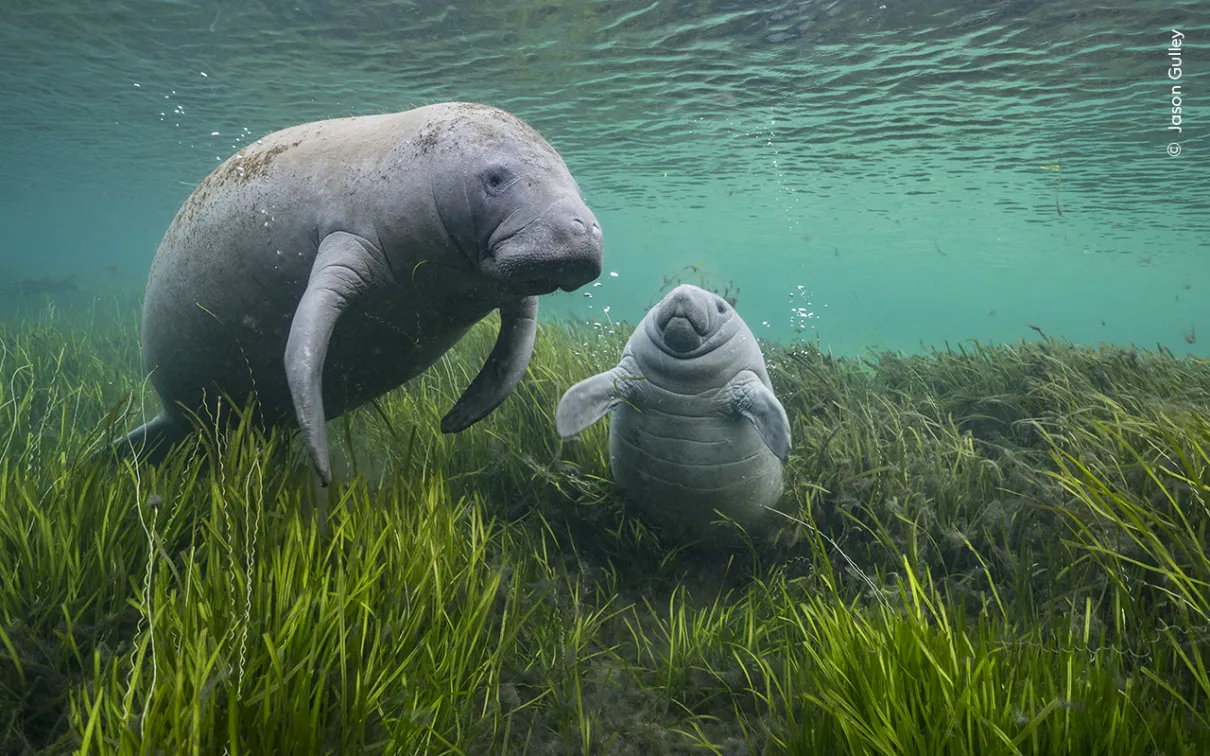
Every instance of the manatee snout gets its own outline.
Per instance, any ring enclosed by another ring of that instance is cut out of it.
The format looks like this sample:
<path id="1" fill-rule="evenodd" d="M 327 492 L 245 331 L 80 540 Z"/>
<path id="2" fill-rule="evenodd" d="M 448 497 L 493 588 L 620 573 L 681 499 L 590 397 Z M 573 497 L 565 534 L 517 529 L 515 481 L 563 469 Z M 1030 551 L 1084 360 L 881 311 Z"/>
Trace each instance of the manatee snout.
<path id="1" fill-rule="evenodd" d="M 546 294 L 558 289 L 570 292 L 596 279 L 602 272 L 603 237 L 600 225 L 594 214 L 579 200 L 565 199 L 554 202 L 539 216 L 495 245 L 492 256 L 486 264 L 500 280 L 520 287 L 533 294 Z"/>
<path id="2" fill-rule="evenodd" d="M 694 289 L 680 285 L 663 300 L 656 315 L 656 323 L 663 336 L 665 345 L 677 352 L 690 352 L 700 347 L 710 331 L 711 325 L 709 308 L 711 303 Z"/>

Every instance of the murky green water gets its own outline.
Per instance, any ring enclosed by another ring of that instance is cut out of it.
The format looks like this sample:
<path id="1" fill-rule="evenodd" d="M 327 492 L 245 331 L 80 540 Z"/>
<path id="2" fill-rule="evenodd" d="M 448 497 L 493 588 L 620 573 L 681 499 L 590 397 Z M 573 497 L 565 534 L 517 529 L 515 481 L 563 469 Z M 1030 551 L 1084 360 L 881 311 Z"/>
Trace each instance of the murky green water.
<path id="1" fill-rule="evenodd" d="M 810 337 L 842 353 L 878 344 L 913 351 L 922 342 L 1038 338 L 1028 325 L 1080 342 L 1136 343 L 1204 354 L 1210 326 L 1210 7 L 1205 1 L 1110 2 L 826 0 L 822 2 L 339 2 L 326 0 L 81 3 L 45 0 L 5 8 L 0 43 L 4 104 L 0 116 L 0 287 L 20 279 L 73 275 L 84 295 L 141 286 L 159 239 L 182 201 L 213 166 L 249 140 L 293 123 L 343 115 L 391 111 L 440 100 L 479 100 L 514 111 L 535 125 L 562 152 L 606 229 L 606 272 L 595 287 L 543 299 L 544 311 L 594 322 L 637 321 L 669 277 L 690 281 L 737 290 L 739 311 L 760 334 L 779 339 Z M 1170 131 L 1173 83 L 1182 86 L 1182 132 Z M 1173 29 L 1182 35 L 1180 81 L 1169 80 Z"/>

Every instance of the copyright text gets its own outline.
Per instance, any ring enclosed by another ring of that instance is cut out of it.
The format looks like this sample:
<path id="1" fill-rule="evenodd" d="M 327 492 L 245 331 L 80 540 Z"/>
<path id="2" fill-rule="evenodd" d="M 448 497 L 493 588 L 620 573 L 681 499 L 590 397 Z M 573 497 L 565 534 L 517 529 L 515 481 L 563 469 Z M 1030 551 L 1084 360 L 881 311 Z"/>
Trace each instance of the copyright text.
<path id="1" fill-rule="evenodd" d="M 1171 135 L 1179 135 L 1183 133 L 1182 122 L 1184 92 L 1182 84 L 1178 83 L 1183 73 L 1183 61 L 1182 48 L 1186 36 L 1178 30 L 1172 29 L 1170 44 L 1166 52 L 1169 57 L 1169 66 L 1167 70 L 1167 77 L 1172 83 L 1170 91 L 1170 98 L 1171 107 L 1170 124 L 1167 128 Z M 1179 142 L 1173 141 L 1167 145 L 1168 155 L 1175 156 L 1180 154 L 1181 148 Z"/>

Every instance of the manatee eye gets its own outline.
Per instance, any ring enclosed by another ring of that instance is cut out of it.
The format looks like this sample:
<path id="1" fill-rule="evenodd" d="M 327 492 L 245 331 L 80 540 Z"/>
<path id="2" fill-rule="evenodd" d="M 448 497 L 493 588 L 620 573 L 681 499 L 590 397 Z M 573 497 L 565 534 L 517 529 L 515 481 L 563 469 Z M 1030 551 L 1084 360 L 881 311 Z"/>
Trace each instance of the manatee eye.
<path id="1" fill-rule="evenodd" d="M 726 303 L 722 300 L 716 300 L 716 308 L 718 313 L 721 314 L 725 313 L 726 309 Z"/>
<path id="2" fill-rule="evenodd" d="M 509 184 L 511 180 L 511 174 L 506 168 L 500 167 L 491 167 L 484 173 L 483 178 L 484 187 L 489 194 L 497 194 L 505 189 Z"/>

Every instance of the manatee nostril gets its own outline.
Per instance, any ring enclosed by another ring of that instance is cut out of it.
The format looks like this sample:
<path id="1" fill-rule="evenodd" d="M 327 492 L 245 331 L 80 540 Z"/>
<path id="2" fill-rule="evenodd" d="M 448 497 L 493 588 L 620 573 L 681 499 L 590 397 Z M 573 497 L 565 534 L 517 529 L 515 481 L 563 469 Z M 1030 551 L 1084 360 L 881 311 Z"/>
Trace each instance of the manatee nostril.
<path id="1" fill-rule="evenodd" d="M 576 234 L 580 234 L 584 233 L 586 229 L 584 224 L 581 220 L 577 219 L 573 219 L 571 225 L 572 231 Z"/>
<path id="2" fill-rule="evenodd" d="M 659 305 L 659 311 L 656 316 L 656 323 L 661 332 L 671 327 L 675 330 L 687 328 L 699 337 L 706 335 L 710 330 L 710 320 L 707 308 L 701 301 L 697 300 L 687 293 L 682 291 L 674 291 Z"/>
<path id="3" fill-rule="evenodd" d="M 601 231 L 599 223 L 594 222 L 592 225 L 592 234 L 597 237 L 601 236 Z"/>

